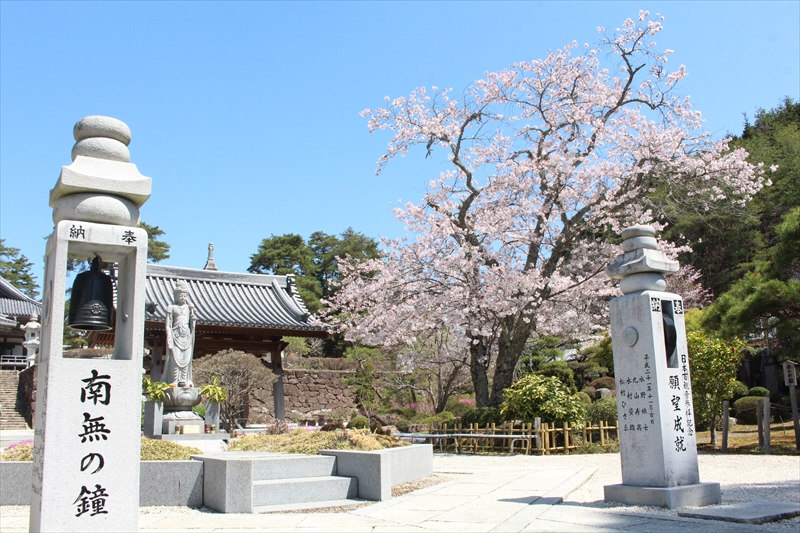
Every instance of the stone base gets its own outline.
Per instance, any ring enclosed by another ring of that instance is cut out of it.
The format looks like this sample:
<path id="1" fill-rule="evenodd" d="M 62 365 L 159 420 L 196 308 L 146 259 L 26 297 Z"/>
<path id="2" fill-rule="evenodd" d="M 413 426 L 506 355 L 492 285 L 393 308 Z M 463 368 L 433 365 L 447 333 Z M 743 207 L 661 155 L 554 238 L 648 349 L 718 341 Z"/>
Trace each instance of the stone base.
<path id="1" fill-rule="evenodd" d="M 699 507 L 721 503 L 720 483 L 700 483 L 675 487 L 647 487 L 621 484 L 604 486 L 604 499 L 608 502 L 617 502 L 632 505 L 642 505 L 664 507 L 671 509 L 686 507 Z"/>
<path id="2" fill-rule="evenodd" d="M 211 453 L 226 452 L 228 449 L 227 439 L 231 438 L 229 434 L 223 432 L 215 434 L 184 434 L 160 435 L 153 437 L 162 440 L 174 442 L 182 445 L 200 449 L 204 453 Z"/>

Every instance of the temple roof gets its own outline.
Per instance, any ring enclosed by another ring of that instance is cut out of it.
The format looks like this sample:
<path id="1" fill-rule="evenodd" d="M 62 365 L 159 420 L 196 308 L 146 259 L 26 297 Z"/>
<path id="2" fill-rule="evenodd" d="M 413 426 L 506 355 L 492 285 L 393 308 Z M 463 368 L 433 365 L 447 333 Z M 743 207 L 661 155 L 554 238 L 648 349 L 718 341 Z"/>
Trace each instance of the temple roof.
<path id="1" fill-rule="evenodd" d="M 146 321 L 165 322 L 166 310 L 173 301 L 173 292 L 179 279 L 185 280 L 189 290 L 188 301 L 195 307 L 198 325 L 209 325 L 321 332 L 325 330 L 325 325 L 309 322 L 310 315 L 296 289 L 293 276 L 282 276 L 236 273 L 148 264 L 146 275 Z"/>
<path id="2" fill-rule="evenodd" d="M 11 316 L 19 316 L 35 314 L 41 315 L 42 311 L 42 304 L 34 299 L 28 297 L 6 280 L 0 277 L 0 314 Z"/>

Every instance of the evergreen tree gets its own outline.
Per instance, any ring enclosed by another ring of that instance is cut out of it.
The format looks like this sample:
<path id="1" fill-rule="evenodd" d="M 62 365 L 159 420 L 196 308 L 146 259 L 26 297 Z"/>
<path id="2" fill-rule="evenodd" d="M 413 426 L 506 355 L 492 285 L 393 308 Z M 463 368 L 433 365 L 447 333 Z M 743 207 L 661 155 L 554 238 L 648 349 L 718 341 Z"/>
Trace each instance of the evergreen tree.
<path id="1" fill-rule="evenodd" d="M 139 227 L 148 232 L 148 250 L 147 255 L 149 262 L 156 263 L 169 258 L 170 245 L 164 241 L 157 240 L 160 236 L 165 235 L 165 231 L 161 230 L 158 226 L 151 226 L 144 222 L 140 222 Z"/>
<path id="2" fill-rule="evenodd" d="M 39 295 L 39 287 L 32 272 L 33 265 L 26 256 L 21 254 L 19 249 L 5 246 L 5 240 L 0 238 L 0 276 L 1 276 L 24 294 L 30 298 L 37 299 Z"/>
<path id="3" fill-rule="evenodd" d="M 733 139 L 731 146 L 747 149 L 749 162 L 762 165 L 772 171 L 767 174 L 773 185 L 761 189 L 745 207 L 730 206 L 725 209 L 718 208 L 707 212 L 691 211 L 673 212 L 670 225 L 662 235 L 665 239 L 678 243 L 689 243 L 694 250 L 679 257 L 682 264 L 690 264 L 702 273 L 702 283 L 716 298 L 724 293 L 738 280 L 754 269 L 756 261 L 770 248 L 778 243 L 777 226 L 791 209 L 800 204 L 800 105 L 788 97 L 777 107 L 769 111 L 759 110 L 752 124 L 746 117 L 742 135 Z"/>
<path id="4" fill-rule="evenodd" d="M 324 307 L 320 300 L 330 297 L 335 291 L 335 283 L 339 278 L 338 261 L 347 258 L 355 262 L 365 259 L 372 259 L 380 256 L 377 241 L 348 227 L 339 237 L 319 231 L 312 233 L 307 241 L 301 236 L 297 234 L 272 235 L 261 242 L 256 253 L 251 256 L 251 264 L 247 271 L 254 273 L 281 275 L 295 274 L 298 290 L 307 308 L 313 313 Z"/>

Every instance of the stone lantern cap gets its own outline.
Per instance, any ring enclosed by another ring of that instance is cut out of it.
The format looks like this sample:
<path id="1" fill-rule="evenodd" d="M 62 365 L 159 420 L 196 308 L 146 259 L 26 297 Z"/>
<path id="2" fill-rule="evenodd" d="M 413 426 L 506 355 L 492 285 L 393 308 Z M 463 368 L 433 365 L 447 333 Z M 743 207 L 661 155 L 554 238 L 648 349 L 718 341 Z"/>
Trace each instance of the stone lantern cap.
<path id="1" fill-rule="evenodd" d="M 87 116 L 78 121 L 73 128 L 73 135 L 76 141 L 72 151 L 72 165 L 62 167 L 61 173 L 55 186 L 51 191 L 49 205 L 54 208 L 58 200 L 66 196 L 82 193 L 117 196 L 126 199 L 139 208 L 148 200 L 151 194 L 152 179 L 140 174 L 135 164 L 130 163 L 130 156 L 128 148 L 131 138 L 130 130 L 126 124 L 114 118 L 101 116 Z"/>
<path id="2" fill-rule="evenodd" d="M 606 274 L 613 279 L 620 279 L 620 289 L 624 295 L 648 290 L 655 291 L 666 291 L 666 281 L 664 276 L 673 274 L 679 270 L 679 262 L 669 259 L 663 251 L 658 250 L 655 230 L 652 226 L 638 225 L 627 228 L 621 232 L 624 240 L 622 244 L 623 254 L 618 256 L 614 262 L 606 268 Z"/>
<path id="3" fill-rule="evenodd" d="M 613 279 L 621 279 L 629 275 L 641 273 L 658 273 L 662 275 L 670 275 L 676 273 L 679 269 L 679 263 L 668 258 L 665 253 L 657 248 L 656 233 L 652 226 L 639 225 L 626 228 L 622 233 L 623 241 L 622 245 L 624 253 L 618 256 L 614 262 L 606 268 L 606 274 Z"/>

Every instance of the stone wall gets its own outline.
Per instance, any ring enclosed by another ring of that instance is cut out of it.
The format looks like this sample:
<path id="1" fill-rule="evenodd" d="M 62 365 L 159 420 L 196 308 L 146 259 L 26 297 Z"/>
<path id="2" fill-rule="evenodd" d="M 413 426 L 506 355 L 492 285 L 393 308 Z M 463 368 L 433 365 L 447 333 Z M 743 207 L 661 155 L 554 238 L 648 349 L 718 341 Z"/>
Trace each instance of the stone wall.
<path id="1" fill-rule="evenodd" d="M 38 363 L 24 370 L 19 373 L 18 392 L 18 396 L 22 397 L 27 410 L 23 414 L 30 428 L 34 428 L 35 413 L 36 405 L 36 387 L 38 368 Z"/>
<path id="2" fill-rule="evenodd" d="M 322 421 L 326 419 L 349 416 L 352 411 L 357 408 L 356 399 L 350 387 L 345 384 L 345 379 L 354 376 L 355 370 L 283 369 L 285 413 L 287 421 Z M 247 417 L 250 424 L 274 421 L 274 404 L 272 388 L 258 391 L 251 396 L 250 407 Z M 378 372 L 379 378 L 388 378 L 389 372 Z"/>
<path id="3" fill-rule="evenodd" d="M 283 374 L 285 410 L 287 420 L 320 420 L 338 415 L 347 416 L 356 406 L 355 396 L 343 380 L 354 375 L 353 370 L 326 370 L 284 369 Z M 274 404 L 272 388 L 258 391 L 251 396 L 250 409 L 248 415 L 248 423 L 263 423 L 274 419 Z"/>

